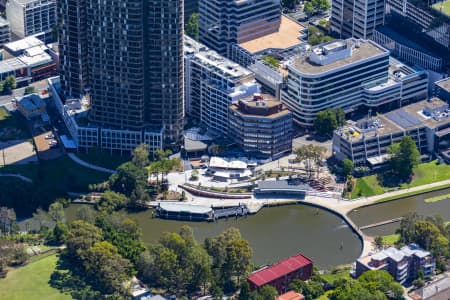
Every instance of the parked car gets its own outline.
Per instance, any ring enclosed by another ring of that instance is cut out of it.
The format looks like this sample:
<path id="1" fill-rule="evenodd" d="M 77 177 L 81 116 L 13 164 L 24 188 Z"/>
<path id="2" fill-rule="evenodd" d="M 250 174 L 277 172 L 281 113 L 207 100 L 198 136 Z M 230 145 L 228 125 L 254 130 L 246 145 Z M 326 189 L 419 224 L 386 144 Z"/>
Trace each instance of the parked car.
<path id="1" fill-rule="evenodd" d="M 55 146 L 59 143 L 55 140 L 53 140 L 48 143 L 50 146 Z"/>
<path id="2" fill-rule="evenodd" d="M 55 137 L 55 135 L 53 134 L 49 134 L 45 136 L 45 139 L 54 139 Z"/>

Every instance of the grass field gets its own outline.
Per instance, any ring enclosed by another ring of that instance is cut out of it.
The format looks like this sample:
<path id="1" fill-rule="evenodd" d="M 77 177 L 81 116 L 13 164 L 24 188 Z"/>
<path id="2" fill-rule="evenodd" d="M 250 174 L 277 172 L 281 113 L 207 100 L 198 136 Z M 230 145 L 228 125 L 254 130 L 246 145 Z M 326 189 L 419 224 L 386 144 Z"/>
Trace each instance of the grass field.
<path id="1" fill-rule="evenodd" d="M 50 277 L 55 268 L 57 260 L 57 255 L 52 255 L 14 270 L 10 271 L 5 279 L 0 279 L 0 299 L 16 300 L 29 299 L 63 300 L 72 299 L 71 296 L 61 293 L 56 289 L 52 288 L 49 284 Z"/>
<path id="2" fill-rule="evenodd" d="M 334 274 L 330 273 L 321 275 L 320 277 L 328 282 L 328 283 L 333 284 L 334 281 L 338 279 L 350 279 L 350 272 L 351 268 L 350 267 L 346 267 L 346 268 L 341 269 L 335 273 Z"/>
<path id="3" fill-rule="evenodd" d="M 4 107 L 0 107 L 0 141 L 12 140 L 19 139 L 24 139 L 31 138 L 27 132 L 25 127 L 15 116 L 10 114 Z"/>
<path id="4" fill-rule="evenodd" d="M 403 183 L 397 188 L 404 189 L 450 179 L 450 165 L 443 163 L 438 165 L 436 160 L 427 163 L 423 163 L 416 167 L 414 171 L 414 175 L 410 183 Z M 392 187 L 383 187 L 378 180 L 376 175 L 371 175 L 359 178 L 358 178 L 354 189 L 352 193 L 352 198 L 366 197 L 383 194 L 383 193 L 394 190 Z"/>
<path id="5" fill-rule="evenodd" d="M 66 156 L 59 159 L 48 161 L 44 161 L 38 164 L 20 165 L 9 165 L 4 167 L 0 167 L 0 172 L 9 173 L 17 173 L 23 175 L 32 179 L 34 183 L 38 184 L 43 188 L 47 187 L 51 189 L 53 187 L 59 190 L 74 191 L 86 191 L 89 184 L 102 182 L 109 178 L 109 174 L 89 169 L 77 164 Z"/>
<path id="6" fill-rule="evenodd" d="M 398 234 L 391 234 L 393 235 L 388 235 L 382 236 L 383 241 L 384 245 L 391 246 L 398 242 L 400 238 L 400 235 Z"/>
<path id="7" fill-rule="evenodd" d="M 18 165 L 9 165 L 4 167 L 0 167 L 0 173 L 15 173 L 28 177 L 33 180 L 33 184 L 25 184 L 17 179 L 5 177 L 2 181 L 8 179 L 11 183 L 11 190 L 4 189 L 2 195 L 0 195 L 0 201 L 3 199 L 9 206 L 14 208 L 20 217 L 27 217 L 39 207 L 46 209 L 56 199 L 62 197 L 68 197 L 67 192 L 72 192 L 83 193 L 88 192 L 88 185 L 103 182 L 109 178 L 109 174 L 92 170 L 79 165 L 74 162 L 66 156 L 56 160 L 44 161 L 38 164 Z M 6 182 L 0 182 L 0 186 L 5 186 Z"/>
<path id="8" fill-rule="evenodd" d="M 442 11 L 442 13 L 447 14 L 445 15 L 450 16 L 450 0 L 446 0 L 446 1 L 439 2 L 434 4 L 432 7 L 438 11 Z"/>
<path id="9" fill-rule="evenodd" d="M 97 150 L 92 150 L 87 153 L 77 153 L 77 156 L 81 159 L 87 162 L 98 166 L 115 170 L 119 166 L 128 161 L 132 158 L 128 155 L 121 156 L 117 155 L 111 155 L 105 151 L 106 152 L 101 152 Z"/>

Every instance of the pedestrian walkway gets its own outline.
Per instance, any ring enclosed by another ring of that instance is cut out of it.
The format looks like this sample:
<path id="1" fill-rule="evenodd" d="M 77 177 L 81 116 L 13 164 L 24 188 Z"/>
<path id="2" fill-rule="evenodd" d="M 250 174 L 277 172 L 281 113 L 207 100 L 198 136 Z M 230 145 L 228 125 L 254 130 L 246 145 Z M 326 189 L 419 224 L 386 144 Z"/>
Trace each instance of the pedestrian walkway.
<path id="1" fill-rule="evenodd" d="M 33 183 L 32 179 L 29 178 L 19 174 L 0 174 L 0 177 L 13 177 L 18 178 L 24 181 L 29 183 Z"/>
<path id="2" fill-rule="evenodd" d="M 75 162 L 80 165 L 84 166 L 84 167 L 92 169 L 97 171 L 106 173 L 113 174 L 118 173 L 114 170 L 113 170 L 94 165 L 84 161 L 79 158 L 73 153 L 68 153 L 69 158 L 70 158 Z"/>

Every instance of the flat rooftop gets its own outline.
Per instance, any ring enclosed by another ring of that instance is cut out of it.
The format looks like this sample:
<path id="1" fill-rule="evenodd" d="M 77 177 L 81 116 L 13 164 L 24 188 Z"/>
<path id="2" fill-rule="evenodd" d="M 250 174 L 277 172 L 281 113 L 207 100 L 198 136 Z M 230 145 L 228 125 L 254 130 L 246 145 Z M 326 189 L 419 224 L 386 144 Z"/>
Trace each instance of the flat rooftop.
<path id="1" fill-rule="evenodd" d="M 8 49 L 14 52 L 18 51 L 22 51 L 31 48 L 38 46 L 43 46 L 44 42 L 33 36 L 30 36 L 23 39 L 18 40 L 14 42 L 8 43 L 4 45 L 4 48 L 8 50 Z"/>
<path id="2" fill-rule="evenodd" d="M 281 23 L 278 31 L 243 43 L 239 44 L 239 46 L 251 53 L 256 53 L 270 48 L 279 49 L 286 49 L 302 43 L 304 42 L 300 38 L 302 35 L 301 31 L 305 29 L 303 26 L 283 15 L 282 15 L 281 19 Z"/>
<path id="3" fill-rule="evenodd" d="M 441 80 L 435 83 L 436 85 L 449 92 L 450 92 L 450 77 L 448 77 L 446 78 Z"/>
<path id="4" fill-rule="evenodd" d="M 6 73 L 15 71 L 21 69 L 25 68 L 28 66 L 26 64 L 17 58 L 10 58 L 12 59 L 8 59 L 0 61 L 0 73 Z"/>
<path id="5" fill-rule="evenodd" d="M 313 75 L 322 73 L 364 60 L 382 55 L 389 56 L 389 51 L 374 43 L 370 41 L 364 40 L 359 40 L 359 47 L 355 47 L 357 40 L 353 39 L 347 39 L 348 46 L 353 48 L 351 56 L 346 57 L 324 65 L 320 65 L 313 62 L 307 57 L 304 55 L 296 55 L 290 62 L 288 67 L 293 68 L 305 74 L 309 74 Z M 317 47 L 321 45 L 315 46 Z"/>
<path id="6" fill-rule="evenodd" d="M 447 115 L 437 119 L 424 113 L 425 106 L 431 109 L 436 109 L 440 107 L 448 106 L 445 102 L 438 98 L 433 98 L 430 100 L 425 100 L 405 106 L 385 114 L 374 117 L 369 120 L 365 118 L 339 128 L 336 132 L 339 135 L 355 142 L 361 140 L 365 137 L 366 139 L 393 133 L 405 131 L 423 127 L 427 127 L 433 129 L 441 126 L 450 122 L 449 112 L 443 113 Z"/>

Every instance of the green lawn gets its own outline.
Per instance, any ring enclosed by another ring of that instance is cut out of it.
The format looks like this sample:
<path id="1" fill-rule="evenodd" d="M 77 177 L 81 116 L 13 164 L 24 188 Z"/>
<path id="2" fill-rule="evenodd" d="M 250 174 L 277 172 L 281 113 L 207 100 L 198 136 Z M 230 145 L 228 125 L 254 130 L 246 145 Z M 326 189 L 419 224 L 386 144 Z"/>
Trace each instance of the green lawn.
<path id="1" fill-rule="evenodd" d="M 446 0 L 448 1 L 444 1 L 436 3 L 432 6 L 435 9 L 439 11 L 441 11 L 448 16 L 450 16 L 450 0 Z"/>
<path id="2" fill-rule="evenodd" d="M 339 270 L 333 274 L 334 273 L 329 273 L 321 275 L 320 276 L 320 277 L 328 282 L 328 283 L 333 284 L 334 281 L 338 279 L 350 279 L 350 272 L 351 268 L 350 267 L 346 267 L 344 268 Z"/>
<path id="3" fill-rule="evenodd" d="M 16 300 L 29 299 L 34 299 L 59 300 L 72 299 L 71 296 L 61 293 L 56 289 L 52 288 L 49 284 L 50 277 L 56 266 L 57 259 L 57 255 L 52 255 L 14 270 L 10 271 L 5 279 L 0 279 L 0 299 Z"/>
<path id="4" fill-rule="evenodd" d="M 400 235 L 398 234 L 390 234 L 392 235 L 388 235 L 382 236 L 383 241 L 384 245 L 392 246 L 393 245 L 399 241 L 400 237 Z"/>
<path id="5" fill-rule="evenodd" d="M 30 178 L 42 187 L 44 186 L 49 188 L 54 187 L 59 189 L 63 188 L 68 191 L 86 191 L 89 184 L 102 182 L 109 178 L 109 174 L 93 170 L 82 166 L 74 162 L 69 157 L 65 156 L 57 160 L 43 161 L 37 164 L 21 165 L 11 165 L 0 167 L 0 172 L 9 173 L 18 173 Z"/>
<path id="6" fill-rule="evenodd" d="M 381 194 L 385 191 L 383 189 L 378 182 L 377 177 L 376 175 L 369 175 L 371 176 L 362 177 L 357 179 L 355 187 L 351 195 L 353 199 L 358 197 L 367 196 L 365 197 Z"/>
<path id="7" fill-rule="evenodd" d="M 430 162 L 421 164 L 415 168 L 412 181 L 409 183 L 400 184 L 399 189 L 404 189 L 450 179 L 450 165 L 443 163 L 438 165 L 436 160 Z M 352 193 L 352 199 L 362 197 L 366 197 L 383 194 L 384 193 L 395 189 L 391 187 L 383 187 L 377 179 L 377 175 L 364 176 L 366 177 L 357 178 L 356 185 Z"/>
<path id="8" fill-rule="evenodd" d="M 11 114 L 4 108 L 0 106 L 0 141 L 12 140 L 19 139 L 26 139 L 31 137 L 27 132 L 25 127 L 15 116 Z"/>
<path id="9" fill-rule="evenodd" d="M 9 165 L 4 167 L 0 167 L 0 173 L 14 173 L 23 175 L 33 180 L 33 185 L 25 184 L 17 179 L 8 178 L 12 185 L 10 190 L 4 189 L 3 193 L 0 197 L 0 202 L 3 200 L 16 210 L 17 214 L 22 217 L 28 216 L 39 207 L 46 208 L 59 197 L 68 197 L 67 192 L 74 192 L 83 193 L 88 191 L 88 185 L 100 183 L 108 179 L 109 174 L 92 170 L 79 165 L 66 156 L 56 160 L 46 161 L 37 164 L 21 165 Z M 0 186 L 5 186 L 5 183 L 0 182 Z"/>
<path id="10" fill-rule="evenodd" d="M 130 160 L 132 158 L 128 155 L 121 156 L 117 155 L 110 155 L 107 151 L 102 152 L 97 150 L 92 150 L 87 153 L 77 153 L 77 156 L 81 159 L 89 163 L 106 168 L 113 169 L 117 169 L 118 166 Z"/>

